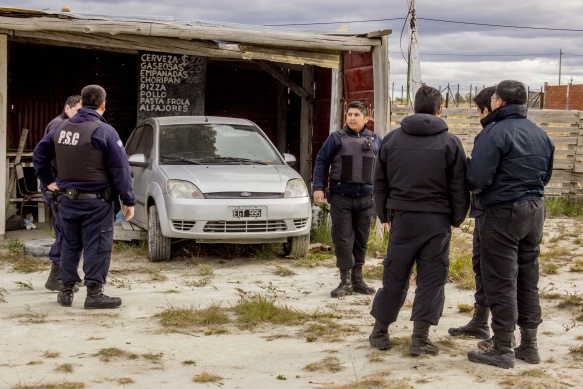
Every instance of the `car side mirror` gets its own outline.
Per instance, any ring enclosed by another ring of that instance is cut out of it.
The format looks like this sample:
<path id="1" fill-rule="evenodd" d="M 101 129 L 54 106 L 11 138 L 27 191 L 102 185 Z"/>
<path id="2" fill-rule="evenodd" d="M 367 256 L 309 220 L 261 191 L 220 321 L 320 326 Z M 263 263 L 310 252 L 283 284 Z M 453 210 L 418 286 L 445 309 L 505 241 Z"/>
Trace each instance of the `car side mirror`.
<path id="1" fill-rule="evenodd" d="M 135 166 L 144 167 L 148 165 L 148 163 L 144 154 L 132 154 L 128 159 L 129 163 L 131 166 Z"/>
<path id="2" fill-rule="evenodd" d="M 285 153 L 283 154 L 284 158 L 284 162 L 285 162 L 290 166 L 294 166 L 296 163 L 296 159 L 293 155 Z"/>

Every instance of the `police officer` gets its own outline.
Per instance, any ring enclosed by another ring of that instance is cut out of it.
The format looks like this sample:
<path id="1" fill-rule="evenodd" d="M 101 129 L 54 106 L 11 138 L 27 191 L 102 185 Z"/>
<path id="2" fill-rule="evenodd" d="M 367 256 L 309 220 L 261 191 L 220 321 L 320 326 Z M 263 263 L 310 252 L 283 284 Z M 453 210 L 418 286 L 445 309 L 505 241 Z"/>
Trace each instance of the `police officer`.
<path id="1" fill-rule="evenodd" d="M 52 245 L 49 254 L 49 258 L 52 263 L 50 274 L 45 284 L 45 288 L 52 291 L 61 291 L 62 285 L 59 274 L 61 250 L 60 251 L 61 239 L 61 229 L 58 216 L 54 214 L 54 192 L 47 192 L 46 188 L 41 184 L 41 192 L 46 203 L 53 214 L 52 219 L 53 229 L 55 233 L 55 241 Z M 64 121 L 74 116 L 81 107 L 81 95 L 74 95 L 67 98 L 64 107 L 63 112 L 52 120 L 45 128 L 44 137 L 48 134 L 50 130 L 61 124 Z M 77 283 L 72 291 L 76 292 L 79 290 Z"/>
<path id="2" fill-rule="evenodd" d="M 123 204 L 122 210 L 125 220 L 129 220 L 133 217 L 135 200 L 130 173 L 130 169 L 124 147 L 117 133 L 102 116 L 105 110 L 106 93 L 104 89 L 97 85 L 87 85 L 81 93 L 83 107 L 77 114 L 49 132 L 34 149 L 33 162 L 38 179 L 50 190 L 62 192 L 59 198 L 58 211 L 62 228 L 61 265 L 60 270 L 63 287 L 56 298 L 60 305 L 67 307 L 72 305 L 74 284 L 81 281 L 78 272 L 78 265 L 83 252 L 84 283 L 88 290 L 84 305 L 85 309 L 115 308 L 121 305 L 121 298 L 103 295 L 103 289 L 109 269 L 113 239 L 113 201 L 119 195 Z M 54 158 L 56 162 L 57 177 L 55 181 L 51 169 L 51 162 Z"/>
<path id="3" fill-rule="evenodd" d="M 440 117 L 443 99 L 438 89 L 423 85 L 415 95 L 414 114 L 403 119 L 400 127 L 392 131 L 384 137 L 376 164 L 373 191 L 376 210 L 380 220 L 390 228 L 389 247 L 384 261 L 383 284 L 374 298 L 371 314 L 376 321 L 369 339 L 371 345 L 379 350 L 387 349 L 391 346 L 387 327 L 395 322 L 406 297 L 413 265 L 417 266 L 416 289 L 411 318 L 414 323 L 410 353 L 414 355 L 426 354 L 437 355 L 440 350 L 427 338 L 430 325 L 437 325 L 442 314 L 444 303 L 444 288 L 448 276 L 451 229 L 460 225 L 465 218 L 469 205 L 469 192 L 465 186 L 466 157 L 460 140 L 448 132 L 448 126 Z"/>
<path id="4" fill-rule="evenodd" d="M 324 198 L 323 185 L 324 179 L 329 170 L 330 213 L 332 222 L 332 235 L 341 281 L 338 287 L 331 292 L 331 297 L 338 297 L 354 293 L 373 294 L 376 290 L 363 282 L 362 269 L 364 264 L 371 222 L 374 214 L 372 195 L 372 178 L 375 159 L 380 146 L 380 139 L 378 135 L 367 129 L 366 124 L 369 119 L 367 107 L 361 102 L 351 102 L 346 113 L 346 126 L 330 134 L 317 155 L 313 177 L 314 202 L 318 205 L 322 203 Z"/>
<path id="5" fill-rule="evenodd" d="M 514 80 L 506 80 L 499 83 L 491 99 L 492 113 L 482 120 L 485 127 L 476 138 L 468 171 L 468 182 L 472 191 L 479 195 L 485 207 L 485 218 L 480 236 L 481 244 L 481 267 L 484 289 L 492 314 L 492 329 L 494 333 L 494 347 L 486 351 L 469 351 L 468 356 L 469 361 L 505 368 L 515 367 L 515 357 L 533 364 L 541 362 L 537 345 L 537 329 L 542 320 L 538 289 L 539 271 L 538 260 L 546 210 L 543 198 L 545 185 L 551 180 L 553 167 L 554 145 L 542 129 L 526 118 L 527 93 L 524 84 Z M 514 331 L 517 323 L 520 327 L 521 343 L 517 348 L 513 348 Z"/>

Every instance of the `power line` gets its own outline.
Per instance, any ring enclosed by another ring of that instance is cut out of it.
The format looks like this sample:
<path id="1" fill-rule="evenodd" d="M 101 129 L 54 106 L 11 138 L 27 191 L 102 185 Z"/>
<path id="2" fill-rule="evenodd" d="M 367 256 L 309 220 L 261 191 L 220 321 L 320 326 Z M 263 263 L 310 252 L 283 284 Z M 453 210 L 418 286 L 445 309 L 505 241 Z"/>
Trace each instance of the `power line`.
<path id="1" fill-rule="evenodd" d="M 398 18 L 375 19 L 355 21 L 345 21 L 323 22 L 301 23 L 276 24 L 265 24 L 262 26 L 301 26 L 320 25 L 324 25 L 337 24 L 344 23 L 342 24 L 351 23 L 376 22 L 377 21 L 388 21 L 403 20 L 407 18 L 400 17 Z"/>

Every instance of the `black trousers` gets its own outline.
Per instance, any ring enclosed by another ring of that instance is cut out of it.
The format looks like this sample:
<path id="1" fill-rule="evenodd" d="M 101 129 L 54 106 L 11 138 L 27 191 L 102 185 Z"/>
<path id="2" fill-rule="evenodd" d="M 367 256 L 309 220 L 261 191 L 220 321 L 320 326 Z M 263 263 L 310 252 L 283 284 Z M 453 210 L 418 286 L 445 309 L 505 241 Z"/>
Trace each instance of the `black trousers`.
<path id="1" fill-rule="evenodd" d="M 485 292 L 492 312 L 492 331 L 514 331 L 516 324 L 523 328 L 536 329 L 541 322 L 541 310 L 538 291 L 539 267 L 538 260 L 543 233 L 543 226 L 545 218 L 546 209 L 543 199 L 516 202 L 512 204 L 491 207 L 487 207 L 481 237 L 481 268 Z"/>
<path id="2" fill-rule="evenodd" d="M 356 197 L 344 196 L 332 193 L 329 200 L 331 205 L 330 212 L 332 224 L 331 234 L 337 260 L 337 267 L 340 269 L 351 269 L 356 266 L 361 266 L 365 263 L 365 259 L 368 239 L 370 231 L 370 227 L 374 213 L 372 195 Z"/>
<path id="3" fill-rule="evenodd" d="M 476 304 L 483 306 L 489 306 L 486 297 L 484 289 L 481 267 L 481 243 L 480 236 L 485 217 L 486 215 L 482 214 L 475 217 L 475 226 L 473 234 L 472 261 L 472 265 L 475 276 L 476 291 L 474 295 Z"/>
<path id="4" fill-rule="evenodd" d="M 411 318 L 412 321 L 422 320 L 437 325 L 443 311 L 444 301 L 444 287 L 447 280 L 449 267 L 449 251 L 451 236 L 451 229 L 448 215 L 436 213 L 407 212 L 393 216 L 389 238 L 389 248 L 384 262 L 383 285 L 377 292 L 374 299 L 371 314 L 381 324 L 388 325 L 396 321 L 400 310 L 405 300 L 409 287 L 409 282 L 414 263 L 417 267 L 416 289 Z"/>

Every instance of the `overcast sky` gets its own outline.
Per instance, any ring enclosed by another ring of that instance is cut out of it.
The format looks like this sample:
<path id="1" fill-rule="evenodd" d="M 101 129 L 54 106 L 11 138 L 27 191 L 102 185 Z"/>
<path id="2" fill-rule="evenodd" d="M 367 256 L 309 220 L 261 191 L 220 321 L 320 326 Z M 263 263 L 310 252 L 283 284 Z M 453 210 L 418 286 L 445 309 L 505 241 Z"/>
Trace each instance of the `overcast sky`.
<path id="1" fill-rule="evenodd" d="M 453 87 L 460 83 L 462 96 L 469 92 L 470 84 L 479 89 L 505 79 L 521 80 L 532 90 L 540 90 L 545 81 L 552 85 L 559 84 L 559 69 L 561 69 L 561 84 L 567 84 L 572 79 L 574 84 L 583 84 L 583 0 L 534 0 L 524 1 L 502 0 L 475 1 L 463 0 L 418 0 L 416 5 L 419 29 L 422 80 L 427 84 L 444 88 L 448 83 Z M 284 27 L 290 29 L 331 31 L 346 26 L 350 32 L 367 32 L 384 29 L 393 29 L 389 38 L 390 80 L 394 84 L 396 97 L 400 96 L 401 85 L 406 85 L 407 29 L 401 34 L 408 9 L 406 0 L 371 0 L 365 1 L 343 0 L 248 0 L 244 1 L 226 0 L 134 0 L 118 1 L 104 0 L 94 1 L 62 0 L 4 0 L 0 6 L 40 10 L 60 11 L 63 6 L 68 6 L 75 13 L 133 16 L 170 16 L 178 20 L 214 21 L 257 25 L 327 23 Z M 514 28 L 474 25 L 470 23 L 515 26 Z M 563 52 L 561 67 L 559 63 L 561 48 Z M 451 22 L 440 22 L 425 19 L 437 19 Z"/>

